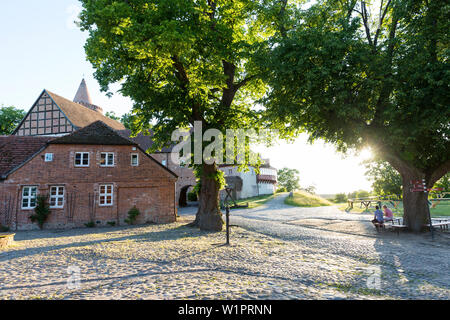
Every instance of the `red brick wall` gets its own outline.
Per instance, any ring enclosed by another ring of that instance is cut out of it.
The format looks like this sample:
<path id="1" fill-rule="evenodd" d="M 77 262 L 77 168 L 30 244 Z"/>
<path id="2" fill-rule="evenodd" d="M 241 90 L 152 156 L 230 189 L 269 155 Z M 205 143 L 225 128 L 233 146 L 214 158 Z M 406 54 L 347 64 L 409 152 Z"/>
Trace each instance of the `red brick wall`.
<path id="1" fill-rule="evenodd" d="M 154 153 L 150 155 L 161 163 L 165 159 L 169 169 L 178 175 L 178 179 L 176 185 L 176 200 L 178 206 L 178 201 L 180 196 L 180 192 L 183 187 L 188 186 L 196 186 L 196 179 L 194 175 L 193 170 L 187 166 L 182 167 L 172 162 L 171 159 L 170 153 Z"/>
<path id="2" fill-rule="evenodd" d="M 138 218 L 137 223 L 153 222 L 160 223 L 176 221 L 175 190 L 175 183 L 177 178 L 171 174 L 139 150 L 132 150 L 133 146 L 61 145 L 51 145 L 22 167 L 10 175 L 6 181 L 0 182 L 0 203 L 3 195 L 14 195 L 16 199 L 12 222 L 17 221 L 18 230 L 36 228 L 31 222 L 28 216 L 35 211 L 21 209 L 21 198 L 22 187 L 26 185 L 37 185 L 39 194 L 48 194 L 51 185 L 65 186 L 65 198 L 64 209 L 51 209 L 51 214 L 44 228 L 56 228 L 79 227 L 92 220 L 98 225 L 106 225 L 108 221 L 114 221 L 119 224 L 123 224 L 129 209 L 136 205 L 142 214 Z M 100 184 L 114 184 L 114 200 L 112 206 L 99 206 L 99 188 Z M 90 167 L 74 167 L 75 152 L 90 152 Z M 100 167 L 100 152 L 115 152 L 115 167 Z M 131 153 L 139 153 L 139 166 L 131 166 Z M 45 153 L 53 153 L 53 162 L 44 161 Z"/>

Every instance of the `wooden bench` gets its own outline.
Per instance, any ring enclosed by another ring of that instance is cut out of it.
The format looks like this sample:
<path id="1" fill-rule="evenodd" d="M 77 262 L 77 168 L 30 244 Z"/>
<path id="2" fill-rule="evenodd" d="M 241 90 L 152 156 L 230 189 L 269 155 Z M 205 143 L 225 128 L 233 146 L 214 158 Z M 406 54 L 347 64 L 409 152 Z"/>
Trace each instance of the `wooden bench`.
<path id="1" fill-rule="evenodd" d="M 391 220 L 386 221 L 382 224 L 376 223 L 374 224 L 377 229 L 378 233 L 380 227 L 382 230 L 386 230 L 386 227 L 388 227 L 397 232 L 397 235 L 399 235 L 399 231 L 406 228 L 408 226 L 401 224 L 400 225 L 401 218 L 394 218 Z"/>
<path id="2" fill-rule="evenodd" d="M 394 230 L 398 233 L 396 234 L 399 235 L 399 231 L 406 228 L 408 226 L 404 225 L 396 224 L 392 224 L 391 226 L 393 230 Z"/>
<path id="3" fill-rule="evenodd" d="M 448 230 L 449 224 L 450 226 L 450 221 L 446 220 L 438 220 L 438 222 L 432 222 L 432 227 L 438 227 L 442 230 Z M 426 224 L 427 227 L 430 227 L 430 224 Z"/>

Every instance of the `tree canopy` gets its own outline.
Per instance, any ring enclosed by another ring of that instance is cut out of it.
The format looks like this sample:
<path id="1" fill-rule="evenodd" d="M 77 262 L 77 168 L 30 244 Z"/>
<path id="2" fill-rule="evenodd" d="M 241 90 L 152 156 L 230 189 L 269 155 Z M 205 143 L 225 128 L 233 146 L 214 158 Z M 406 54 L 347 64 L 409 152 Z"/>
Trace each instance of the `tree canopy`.
<path id="1" fill-rule="evenodd" d="M 375 195 L 382 196 L 387 196 L 394 195 L 401 199 L 402 193 L 402 179 L 400 174 L 386 161 L 379 160 L 368 162 L 366 165 L 367 170 L 365 174 L 372 182 L 373 191 Z"/>
<path id="2" fill-rule="evenodd" d="M 203 131 L 213 127 L 223 132 L 227 129 L 258 128 L 258 114 L 254 102 L 265 94 L 265 83 L 261 80 L 259 67 L 255 60 L 256 52 L 267 44 L 267 38 L 275 32 L 273 23 L 283 6 L 281 1 L 225 0 L 134 0 L 81 0 L 83 7 L 81 15 L 81 29 L 90 33 L 84 48 L 88 59 L 95 69 L 95 76 L 105 92 L 112 83 L 121 82 L 120 92 L 134 101 L 133 112 L 135 132 L 147 132 L 151 122 L 155 150 L 169 143 L 172 132 L 178 128 L 192 127 L 196 121 L 201 122 Z M 195 168 L 201 177 L 200 206 L 196 221 L 202 229 L 220 230 L 222 225 L 220 216 L 218 192 L 220 188 L 221 173 L 216 166 L 204 164 Z"/>
<path id="3" fill-rule="evenodd" d="M 409 181 L 425 178 L 431 186 L 450 169 L 450 107 L 450 76 L 449 53 L 450 7 L 447 3 L 435 0 L 391 0 L 376 2 L 350 0 L 346 1 L 319 0 L 307 10 L 298 10 L 296 14 L 286 18 L 284 37 L 271 38 L 270 59 L 260 60 L 272 90 L 263 100 L 267 109 L 267 120 L 282 130 L 285 136 L 289 137 L 302 130 L 309 132 L 311 141 L 320 138 L 337 145 L 338 149 L 344 151 L 348 148 L 358 148 L 370 145 L 380 158 L 388 161 L 402 175 L 405 206 L 405 221 L 412 230 L 419 230 L 425 221 L 427 209 L 425 195 L 409 193 Z"/>
<path id="4" fill-rule="evenodd" d="M 286 189 L 286 191 L 290 192 L 300 188 L 299 179 L 299 172 L 297 169 L 283 168 L 279 170 L 278 169 L 277 175 L 278 185 Z"/>
<path id="5" fill-rule="evenodd" d="M 11 134 L 23 118 L 25 117 L 26 113 L 24 110 L 16 108 L 17 107 L 11 106 L 7 107 L 1 106 L 0 109 L 0 135 L 7 135 Z"/>
<path id="6" fill-rule="evenodd" d="M 133 124 L 132 120 L 132 116 L 130 113 L 126 113 L 124 114 L 120 117 L 116 115 L 114 111 L 109 111 L 105 113 L 105 116 L 122 123 L 126 129 L 128 129 L 132 130 Z"/>

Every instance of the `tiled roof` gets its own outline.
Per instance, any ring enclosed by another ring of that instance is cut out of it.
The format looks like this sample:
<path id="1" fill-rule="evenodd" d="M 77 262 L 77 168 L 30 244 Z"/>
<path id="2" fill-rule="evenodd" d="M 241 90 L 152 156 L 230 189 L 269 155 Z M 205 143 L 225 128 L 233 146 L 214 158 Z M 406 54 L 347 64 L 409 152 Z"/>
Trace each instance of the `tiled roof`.
<path id="1" fill-rule="evenodd" d="M 68 135 L 57 138 L 51 141 L 52 144 L 78 144 L 101 145 L 136 145 L 136 143 L 124 137 L 110 127 L 102 121 L 97 121 L 72 133 Z"/>
<path id="2" fill-rule="evenodd" d="M 122 136 L 127 138 L 138 144 L 142 149 L 146 151 L 153 146 L 152 133 L 151 129 L 150 131 L 149 129 L 149 135 L 145 135 L 141 133 L 140 133 L 135 137 L 130 137 L 131 133 L 131 130 L 127 129 L 123 130 L 118 131 Z M 171 146 L 162 148 L 162 149 L 151 153 L 169 153 L 173 150 L 174 145 Z"/>
<path id="3" fill-rule="evenodd" d="M 4 179 L 12 171 L 16 169 L 29 160 L 42 149 L 54 138 L 50 137 L 26 136 L 0 136 L 0 179 Z"/>
<path id="4" fill-rule="evenodd" d="M 125 128 L 121 122 L 108 118 L 99 112 L 92 110 L 78 103 L 69 100 L 51 92 L 47 90 L 45 90 L 50 96 L 53 100 L 60 108 L 73 125 L 79 128 L 85 127 L 91 124 L 96 121 L 102 121 L 110 127 L 116 130 L 124 130 Z"/>
<path id="5" fill-rule="evenodd" d="M 7 175 L 21 166 L 46 147 L 47 144 L 77 144 L 100 145 L 134 145 L 143 152 L 146 153 L 138 144 L 124 137 L 101 121 L 97 121 L 68 135 L 56 138 L 48 136 L 0 136 L 0 179 L 6 179 Z M 149 155 L 146 156 L 177 178 L 175 173 L 160 163 Z"/>

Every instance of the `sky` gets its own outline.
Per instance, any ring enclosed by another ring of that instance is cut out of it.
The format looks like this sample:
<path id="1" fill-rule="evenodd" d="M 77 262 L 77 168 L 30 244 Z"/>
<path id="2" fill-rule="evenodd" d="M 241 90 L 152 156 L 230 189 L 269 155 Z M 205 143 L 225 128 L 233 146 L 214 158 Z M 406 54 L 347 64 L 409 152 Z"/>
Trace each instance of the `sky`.
<path id="1" fill-rule="evenodd" d="M 72 100 L 82 78 L 86 80 L 93 103 L 102 107 L 104 112 L 111 111 L 121 115 L 129 111 L 133 105 L 131 100 L 116 93 L 110 98 L 100 91 L 99 86 L 93 76 L 94 70 L 86 59 L 83 46 L 87 37 L 86 33 L 81 32 L 73 22 L 81 9 L 79 2 L 74 0 L 17 0 L 13 1 L 2 1 L 0 5 L 0 78 L 0 105 L 8 106 L 12 105 L 28 111 L 44 88 Z M 368 149 L 358 155 L 351 155 L 344 158 L 341 154 L 336 152 L 334 146 L 318 142 L 311 146 L 306 142 L 307 136 L 302 134 L 292 145 L 282 141 L 270 148 L 258 146 L 255 151 L 262 153 L 263 158 L 270 158 L 272 166 L 279 168 L 286 167 L 299 169 L 300 173 L 300 183 L 303 188 L 314 184 L 319 194 L 347 193 L 360 189 L 370 190 L 371 183 L 364 176 L 365 169 L 361 162 L 371 156 Z M 119 87 L 112 87 L 113 91 Z"/>

